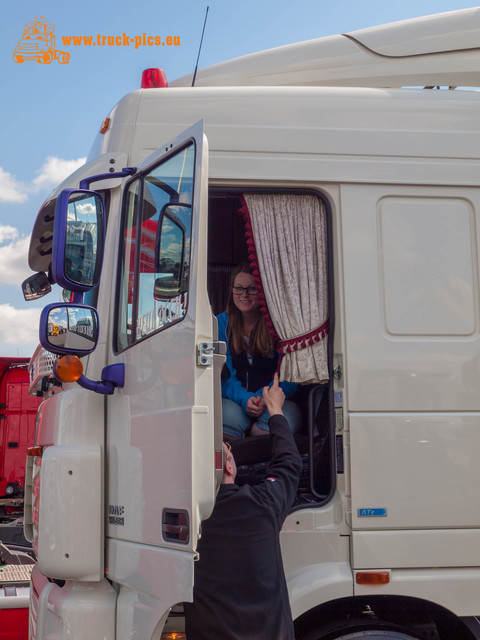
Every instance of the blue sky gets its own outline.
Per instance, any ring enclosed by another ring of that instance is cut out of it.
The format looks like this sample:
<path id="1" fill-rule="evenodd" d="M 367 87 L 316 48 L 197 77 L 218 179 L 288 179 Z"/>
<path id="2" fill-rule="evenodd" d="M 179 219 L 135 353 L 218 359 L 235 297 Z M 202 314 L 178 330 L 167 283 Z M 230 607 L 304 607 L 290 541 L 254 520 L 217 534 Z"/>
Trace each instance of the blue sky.
<path id="1" fill-rule="evenodd" d="M 206 9 L 210 7 L 199 67 L 264 49 L 420 16 L 476 6 L 478 2 L 404 0 L 400 3 L 348 0 L 327 3 L 321 0 L 209 0 L 178 0 L 167 2 L 160 0 L 113 0 L 106 2 L 88 0 L 78 3 L 55 0 L 23 0 L 4 4 L 0 29 L 0 65 L 2 84 L 0 112 L 0 356 L 31 356 L 38 342 L 38 316 L 43 305 L 60 299 L 59 287 L 41 301 L 25 303 L 19 285 L 30 273 L 27 263 L 29 235 L 41 204 L 57 184 L 83 162 L 103 119 L 123 95 L 140 87 L 142 69 L 161 66 L 170 81 L 194 70 Z M 39 64 L 35 61 L 15 62 L 12 55 L 26 23 L 41 16 L 55 25 L 56 48 L 71 53 L 69 64 Z M 180 38 L 180 46 L 173 46 L 62 46 L 62 36 L 121 36 L 125 33 L 130 37 L 156 36 Z"/>

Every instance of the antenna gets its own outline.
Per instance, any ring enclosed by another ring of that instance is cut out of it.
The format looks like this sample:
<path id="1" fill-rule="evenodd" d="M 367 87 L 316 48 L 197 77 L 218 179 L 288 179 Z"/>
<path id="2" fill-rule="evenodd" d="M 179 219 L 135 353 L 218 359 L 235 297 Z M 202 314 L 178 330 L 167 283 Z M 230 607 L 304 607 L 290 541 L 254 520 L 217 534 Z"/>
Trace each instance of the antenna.
<path id="1" fill-rule="evenodd" d="M 197 59 L 194 73 L 192 81 L 192 87 L 194 86 L 196 78 L 201 49 L 202 47 L 204 34 L 208 15 L 209 7 L 210 6 L 207 6 L 206 11 L 203 28 L 200 44 Z"/>

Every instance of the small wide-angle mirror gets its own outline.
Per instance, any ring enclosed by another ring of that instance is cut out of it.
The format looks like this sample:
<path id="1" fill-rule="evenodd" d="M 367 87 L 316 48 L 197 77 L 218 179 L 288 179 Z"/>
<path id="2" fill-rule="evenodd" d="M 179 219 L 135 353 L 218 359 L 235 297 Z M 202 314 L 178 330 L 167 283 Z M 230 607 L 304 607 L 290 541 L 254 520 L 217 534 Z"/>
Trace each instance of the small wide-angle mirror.
<path id="1" fill-rule="evenodd" d="M 40 322 L 40 341 L 43 347 L 51 352 L 61 354 L 68 353 L 84 355 L 90 353 L 95 349 L 98 338 L 98 316 L 96 310 L 88 306 L 57 303 L 59 304 L 48 305 L 42 312 Z"/>
<path id="2" fill-rule="evenodd" d="M 51 285 L 47 275 L 43 272 L 38 272 L 25 280 L 22 284 L 22 289 L 24 297 L 26 301 L 36 300 L 51 292 Z"/>
<path id="3" fill-rule="evenodd" d="M 156 300 L 168 299 L 176 296 L 187 288 L 188 269 L 185 260 L 186 238 L 186 230 L 181 218 L 186 211 L 191 216 L 191 206 L 182 204 L 166 205 L 162 210 L 157 234 L 155 259 L 156 267 L 156 275 L 154 289 L 154 296 Z"/>
<path id="4" fill-rule="evenodd" d="M 104 230 L 104 207 L 103 200 L 100 194 L 96 192 L 83 190 L 64 190 L 59 196 L 55 212 L 54 245 L 53 268 L 55 281 L 65 288 L 74 291 L 84 291 L 97 285 L 99 279 L 103 254 Z"/>
<path id="5" fill-rule="evenodd" d="M 63 288 L 62 291 L 61 295 L 63 302 L 68 303 L 72 302 L 72 299 L 73 293 L 67 289 Z"/>

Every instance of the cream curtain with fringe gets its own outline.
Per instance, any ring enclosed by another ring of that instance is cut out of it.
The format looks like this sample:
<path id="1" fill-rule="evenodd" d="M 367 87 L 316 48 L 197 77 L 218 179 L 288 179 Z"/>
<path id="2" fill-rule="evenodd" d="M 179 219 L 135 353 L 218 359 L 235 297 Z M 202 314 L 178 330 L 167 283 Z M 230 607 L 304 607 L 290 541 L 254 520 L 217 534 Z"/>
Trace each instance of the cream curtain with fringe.
<path id="1" fill-rule="evenodd" d="M 328 381 L 327 337 L 328 327 L 327 263 L 327 235 L 325 206 L 318 197 L 308 194 L 244 194 L 250 217 L 261 281 L 269 314 L 275 330 L 281 341 L 283 356 L 280 372 L 280 379 L 298 383 L 323 383 Z"/>

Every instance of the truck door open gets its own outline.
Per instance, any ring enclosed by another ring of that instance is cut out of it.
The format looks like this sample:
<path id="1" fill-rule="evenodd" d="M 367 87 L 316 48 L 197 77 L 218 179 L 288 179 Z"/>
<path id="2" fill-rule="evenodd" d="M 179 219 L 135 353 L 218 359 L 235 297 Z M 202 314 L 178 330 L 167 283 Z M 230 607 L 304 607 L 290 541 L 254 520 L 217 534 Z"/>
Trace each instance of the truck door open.
<path id="1" fill-rule="evenodd" d="M 142 624 L 153 625 L 174 603 L 190 599 L 193 580 L 193 563 L 201 520 L 211 513 L 221 468 L 222 432 L 220 402 L 220 372 L 225 357 L 218 355 L 216 321 L 210 309 L 206 283 L 207 263 L 207 141 L 201 122 L 147 158 L 124 189 L 117 269 L 117 285 L 113 315 L 113 353 L 108 360 L 125 364 L 125 386 L 107 400 L 107 476 L 106 527 L 108 576 L 123 586 L 119 595 L 117 625 L 123 614 L 133 616 L 132 598 L 153 611 L 149 623 L 142 613 Z M 146 629 L 139 636 L 150 637 L 150 628 Z"/>

